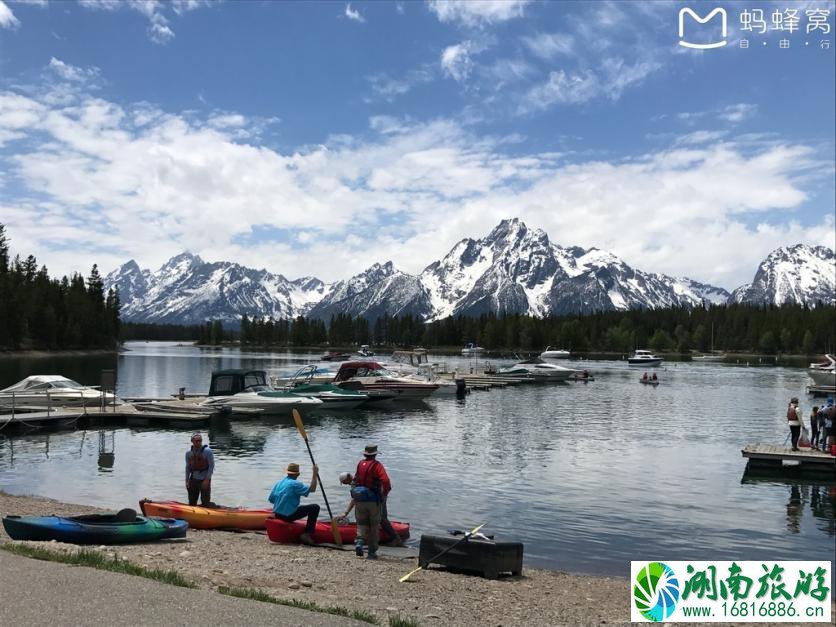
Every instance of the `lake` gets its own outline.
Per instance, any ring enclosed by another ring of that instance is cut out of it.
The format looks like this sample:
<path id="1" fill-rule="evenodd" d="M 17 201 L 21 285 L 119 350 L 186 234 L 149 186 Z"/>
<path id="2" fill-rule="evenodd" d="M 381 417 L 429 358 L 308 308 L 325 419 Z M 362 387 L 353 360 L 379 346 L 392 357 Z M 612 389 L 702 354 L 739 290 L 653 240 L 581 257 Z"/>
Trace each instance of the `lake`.
<path id="1" fill-rule="evenodd" d="M 629 560 L 832 559 L 836 529 L 836 485 L 813 481 L 747 479 L 740 449 L 750 442 L 783 443 L 787 434 L 785 411 L 788 398 L 799 395 L 805 419 L 816 400 L 803 394 L 807 379 L 804 369 L 720 364 L 670 363 L 656 370 L 662 382 L 657 388 L 637 383 L 642 371 L 614 361 L 584 361 L 581 366 L 594 372 L 595 382 L 523 385 L 403 406 L 325 413 L 305 420 L 332 508 L 341 513 L 349 496 L 336 480 L 340 471 L 353 470 L 366 443 L 377 443 L 394 486 L 389 507 L 392 518 L 412 522 L 413 543 L 423 534 L 470 528 L 487 521 L 484 531 L 502 539 L 524 541 L 526 565 L 594 574 L 629 575 Z M 186 430 L 126 427 L 97 430 L 38 431 L 0 438 L 0 489 L 17 494 L 34 494 L 68 501 L 115 508 L 134 506 L 141 497 L 185 500 L 183 459 L 191 433 Z M 0 358 L 0 389 L 32 374 L 61 374 L 87 384 L 97 384 L 101 368 L 117 368 L 120 396 L 166 396 L 185 386 L 188 392 L 207 392 L 212 369 L 246 367 L 285 372 L 316 359 L 316 354 L 248 352 L 230 348 L 204 349 L 164 342 L 130 342 L 118 356 L 26 358 Z M 305 447 L 290 419 L 245 418 L 241 420 L 217 419 L 204 431 L 217 458 L 212 500 L 227 505 L 267 506 L 266 496 L 288 462 L 300 462 L 306 481 L 311 468 Z M 467 369 L 469 359 L 443 356 L 438 360 Z"/>

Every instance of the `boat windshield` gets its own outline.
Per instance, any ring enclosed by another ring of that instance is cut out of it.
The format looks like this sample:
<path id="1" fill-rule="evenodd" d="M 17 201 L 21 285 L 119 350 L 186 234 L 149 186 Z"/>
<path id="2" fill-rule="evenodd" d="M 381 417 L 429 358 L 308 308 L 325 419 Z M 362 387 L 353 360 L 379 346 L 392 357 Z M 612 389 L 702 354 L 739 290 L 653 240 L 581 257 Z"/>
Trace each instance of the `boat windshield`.
<path id="1" fill-rule="evenodd" d="M 266 385 L 252 385 L 247 387 L 242 391 L 247 392 L 269 392 L 274 391 L 272 388 Z"/>

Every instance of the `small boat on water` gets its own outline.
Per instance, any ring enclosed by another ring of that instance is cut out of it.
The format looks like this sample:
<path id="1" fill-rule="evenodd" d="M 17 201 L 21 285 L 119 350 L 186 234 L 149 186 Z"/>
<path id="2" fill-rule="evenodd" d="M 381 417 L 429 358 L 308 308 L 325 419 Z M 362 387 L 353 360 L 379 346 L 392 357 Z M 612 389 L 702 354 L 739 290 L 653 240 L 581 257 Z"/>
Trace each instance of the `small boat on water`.
<path id="1" fill-rule="evenodd" d="M 261 370 L 229 369 L 213 372 L 208 398 L 197 405 L 200 407 L 225 410 L 233 413 L 237 410 L 254 411 L 264 415 L 289 415 L 293 408 L 303 412 L 318 408 L 324 404 L 321 400 L 284 391 L 278 391 L 266 384 L 266 372 Z"/>
<path id="2" fill-rule="evenodd" d="M 346 361 L 351 359 L 351 354 L 345 353 L 330 351 L 332 352 L 327 353 L 320 358 L 321 361 L 327 361 L 331 362 L 338 361 Z"/>
<path id="3" fill-rule="evenodd" d="M 267 518 L 273 515 L 272 509 L 266 508 L 258 508 L 250 509 L 219 506 L 207 507 L 187 504 L 175 501 L 157 501 L 144 499 L 138 503 L 144 515 L 149 516 L 156 516 L 186 521 L 189 527 L 195 529 L 240 529 L 247 530 L 264 529 Z"/>
<path id="4" fill-rule="evenodd" d="M 353 389 L 370 396 L 370 400 L 420 400 L 432 395 L 439 387 L 438 385 L 398 376 L 374 361 L 350 361 L 342 364 L 334 380 L 339 387 L 347 389 Z"/>
<path id="5" fill-rule="evenodd" d="M 655 356 L 649 350 L 635 350 L 635 354 L 628 358 L 628 364 L 632 366 L 643 366 L 647 367 L 656 366 L 661 365 L 663 358 Z"/>
<path id="6" fill-rule="evenodd" d="M 559 349 L 548 346 L 545 351 L 540 354 L 540 358 L 545 359 L 570 359 L 570 351 L 563 349 Z"/>
<path id="7" fill-rule="evenodd" d="M 639 379 L 640 384 L 641 383 L 647 385 L 659 385 L 660 381 L 656 378 L 649 377 L 645 376 L 644 376 Z"/>
<path id="8" fill-rule="evenodd" d="M 97 514 L 68 517 L 52 516 L 15 516 L 11 515 L 3 517 L 3 525 L 8 535 L 15 540 L 54 541 L 78 544 L 119 544 L 145 542 L 174 538 L 185 538 L 189 523 L 182 520 L 137 516 L 135 511 L 127 509 L 114 514 Z"/>
<path id="9" fill-rule="evenodd" d="M 313 382 L 318 371 L 317 366 L 312 364 L 301 368 L 288 383 L 285 390 L 294 395 L 319 399 L 323 404 L 322 409 L 352 409 L 370 400 L 370 396 L 356 390 L 342 388 L 330 382 L 322 383 Z"/>
<path id="10" fill-rule="evenodd" d="M 289 523 L 276 518 L 268 518 L 266 525 L 268 538 L 273 542 L 282 543 L 299 543 L 299 536 L 305 531 L 305 521 L 301 520 Z M 334 537 L 330 522 L 321 520 L 316 523 L 315 531 L 312 535 L 313 541 L 317 543 L 334 543 Z M 352 523 L 338 524 L 338 531 L 344 545 L 353 543 L 357 535 L 356 524 Z M 410 525 L 404 522 L 390 521 L 395 531 L 402 540 L 408 539 L 410 532 Z M 387 542 L 393 539 L 381 527 L 379 530 L 381 542 Z"/>
<path id="11" fill-rule="evenodd" d="M 32 375 L 19 382 L 0 391 L 0 406 L 30 407 L 47 406 L 70 406 L 93 405 L 101 403 L 112 404 L 117 400 L 111 392 L 103 392 L 95 387 L 82 385 L 77 382 L 60 375 Z"/>
<path id="12" fill-rule="evenodd" d="M 829 386 L 831 387 L 836 386 L 836 360 L 831 354 L 825 354 L 826 361 L 817 363 L 811 363 L 808 369 L 808 375 L 812 378 L 816 385 L 825 387 Z"/>
<path id="13" fill-rule="evenodd" d="M 479 346 L 474 343 L 468 343 L 461 349 L 461 354 L 467 356 L 477 355 L 482 353 L 486 350 L 484 348 Z"/>
<path id="14" fill-rule="evenodd" d="M 358 355 L 362 357 L 368 357 L 375 356 L 375 352 L 370 349 L 369 345 L 362 345 L 358 351 Z"/>
<path id="15" fill-rule="evenodd" d="M 533 358 L 521 361 L 510 367 L 502 368 L 497 371 L 497 375 L 506 376 L 524 375 L 527 373 L 539 380 L 556 382 L 565 381 L 577 373 L 575 370 L 554 364 L 548 363 L 538 357 Z"/>

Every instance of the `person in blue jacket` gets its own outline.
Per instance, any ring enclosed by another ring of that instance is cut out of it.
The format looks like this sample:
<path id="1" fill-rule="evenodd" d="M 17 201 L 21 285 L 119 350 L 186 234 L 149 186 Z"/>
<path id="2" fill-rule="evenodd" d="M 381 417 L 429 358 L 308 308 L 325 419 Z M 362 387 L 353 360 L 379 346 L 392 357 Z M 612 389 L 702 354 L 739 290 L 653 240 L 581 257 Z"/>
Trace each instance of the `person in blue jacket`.
<path id="1" fill-rule="evenodd" d="M 312 537 L 320 510 L 320 505 L 314 504 L 300 505 L 301 496 L 307 497 L 310 493 L 315 492 L 317 487 L 318 467 L 314 465 L 310 484 L 306 485 L 298 479 L 301 470 L 298 463 L 289 463 L 286 469 L 287 476 L 274 485 L 268 497 L 268 501 L 273 504 L 273 511 L 275 517 L 286 522 L 291 522 L 307 517 L 305 532 L 300 537 L 300 541 L 305 544 L 314 545 Z"/>

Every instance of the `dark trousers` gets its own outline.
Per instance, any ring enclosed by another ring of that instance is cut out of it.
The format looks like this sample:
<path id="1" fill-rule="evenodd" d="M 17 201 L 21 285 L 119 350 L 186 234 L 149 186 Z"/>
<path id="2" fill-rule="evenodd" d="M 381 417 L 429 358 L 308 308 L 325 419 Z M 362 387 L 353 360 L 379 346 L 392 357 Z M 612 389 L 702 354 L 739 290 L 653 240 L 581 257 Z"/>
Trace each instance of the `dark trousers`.
<path id="1" fill-rule="evenodd" d="M 189 479 L 187 488 L 189 505 L 196 505 L 198 500 L 198 494 L 200 497 L 202 507 L 210 505 L 211 487 L 211 480 L 205 490 L 202 486 L 203 479 Z"/>
<path id="2" fill-rule="evenodd" d="M 797 450 L 797 444 L 799 439 L 801 427 L 799 426 L 790 426 L 791 436 L 792 448 Z"/>
<path id="3" fill-rule="evenodd" d="M 819 430 L 817 422 L 814 418 L 811 422 L 811 446 L 816 447 L 819 441 Z"/>
<path id="4" fill-rule="evenodd" d="M 310 536 L 314 533 L 316 523 L 320 510 L 320 506 L 317 504 L 310 504 L 301 506 L 294 512 L 287 516 L 276 514 L 275 517 L 286 522 L 292 522 L 307 517 L 305 532 Z"/>
<path id="5" fill-rule="evenodd" d="M 380 526 L 388 537 L 388 542 L 398 541 L 399 537 L 388 518 L 387 499 L 384 497 L 381 503 L 381 517 Z"/>

